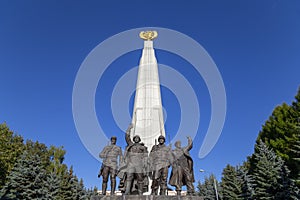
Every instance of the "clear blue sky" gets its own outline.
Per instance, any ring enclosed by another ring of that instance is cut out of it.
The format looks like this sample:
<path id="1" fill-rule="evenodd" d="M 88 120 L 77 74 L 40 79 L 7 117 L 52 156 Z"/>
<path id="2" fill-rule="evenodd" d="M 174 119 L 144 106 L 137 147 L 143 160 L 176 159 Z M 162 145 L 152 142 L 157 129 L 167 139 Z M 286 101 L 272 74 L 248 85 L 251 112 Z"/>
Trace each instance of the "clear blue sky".
<path id="1" fill-rule="evenodd" d="M 202 180 L 204 175 L 198 172 L 200 168 L 212 172 L 220 179 L 222 170 L 227 164 L 236 165 L 241 164 L 253 151 L 255 140 L 262 126 L 276 106 L 284 102 L 291 103 L 300 85 L 300 2 L 296 0 L 286 1 L 233 1 L 179 1 L 175 0 L 153 1 L 29 1 L 0 1 L 0 8 L 0 122 L 6 122 L 12 130 L 28 139 L 37 140 L 48 145 L 63 146 L 67 152 L 65 163 L 72 165 L 77 176 L 83 178 L 86 186 L 91 187 L 97 185 L 100 189 L 100 180 L 96 177 L 101 163 L 90 154 L 80 140 L 73 120 L 72 107 L 72 91 L 77 72 L 86 56 L 99 44 L 111 36 L 130 29 L 144 27 L 161 27 L 176 30 L 191 37 L 204 47 L 216 64 L 224 82 L 227 99 L 227 110 L 225 124 L 219 140 L 211 152 L 203 159 L 198 158 L 198 153 L 208 126 L 210 117 L 210 100 L 208 91 L 200 75 L 196 75 L 186 62 L 174 55 L 164 51 L 156 51 L 158 62 L 173 67 L 186 77 L 195 90 L 200 105 L 201 119 L 198 132 L 194 140 L 194 147 L 191 152 L 195 162 L 195 180 Z M 137 50 L 120 57 L 109 67 L 102 81 L 106 83 L 97 88 L 96 99 L 97 116 L 103 129 L 109 136 L 118 135 L 118 145 L 125 147 L 122 130 L 118 127 L 112 116 L 109 104 L 113 86 L 121 75 L 137 65 L 141 52 Z M 174 94 L 166 88 L 162 88 L 162 93 L 164 106 L 168 115 L 166 129 L 170 136 L 177 130 L 180 119 L 179 105 Z M 132 97 L 128 107 L 132 107 Z"/>

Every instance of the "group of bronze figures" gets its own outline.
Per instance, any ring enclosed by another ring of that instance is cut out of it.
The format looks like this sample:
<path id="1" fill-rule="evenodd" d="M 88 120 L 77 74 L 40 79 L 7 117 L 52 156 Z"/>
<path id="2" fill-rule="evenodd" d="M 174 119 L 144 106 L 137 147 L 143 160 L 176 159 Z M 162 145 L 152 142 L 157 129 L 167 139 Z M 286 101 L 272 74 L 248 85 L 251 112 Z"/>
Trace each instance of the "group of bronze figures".
<path id="1" fill-rule="evenodd" d="M 130 137 L 130 132 L 132 128 L 131 124 L 126 132 L 125 138 L 127 145 L 123 156 L 121 148 L 116 144 L 117 137 L 111 137 L 111 144 L 105 147 L 99 155 L 103 162 L 98 177 L 103 176 L 102 189 L 102 194 L 106 195 L 107 184 L 109 176 L 111 181 L 111 195 L 114 195 L 116 186 L 116 177 L 118 176 L 120 179 L 119 189 L 123 194 L 128 195 L 136 194 L 141 195 L 148 190 L 149 181 L 148 176 L 152 180 L 151 191 L 151 195 L 166 195 L 168 189 L 167 185 L 168 171 L 169 167 L 172 167 L 171 175 L 168 183 L 176 188 L 177 195 L 181 195 L 182 186 L 186 185 L 187 191 L 187 195 L 194 195 L 194 184 L 193 161 L 188 151 L 193 147 L 192 139 L 188 136 L 188 145 L 185 147 L 181 147 L 181 142 L 179 141 L 175 142 L 175 149 L 172 150 L 171 146 L 165 146 L 165 137 L 161 135 L 158 138 L 158 144 L 154 145 L 149 153 L 147 148 L 141 141 L 140 137 L 137 135 L 133 136 L 133 142 Z"/>

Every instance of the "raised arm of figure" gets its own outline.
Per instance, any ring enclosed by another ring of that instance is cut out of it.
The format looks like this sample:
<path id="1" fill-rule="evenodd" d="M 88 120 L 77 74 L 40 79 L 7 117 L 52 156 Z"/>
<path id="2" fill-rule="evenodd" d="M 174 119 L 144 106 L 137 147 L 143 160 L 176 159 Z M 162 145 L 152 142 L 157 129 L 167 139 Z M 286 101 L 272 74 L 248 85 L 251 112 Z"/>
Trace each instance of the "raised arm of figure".
<path id="1" fill-rule="evenodd" d="M 132 128 L 133 128 L 133 124 L 131 123 L 126 131 L 125 139 L 127 144 L 128 145 L 134 144 L 133 143 L 130 137 L 130 133 Z"/>
<path id="2" fill-rule="evenodd" d="M 188 144 L 186 148 L 187 151 L 191 150 L 193 146 L 193 142 L 190 136 L 187 136 L 188 142 Z"/>

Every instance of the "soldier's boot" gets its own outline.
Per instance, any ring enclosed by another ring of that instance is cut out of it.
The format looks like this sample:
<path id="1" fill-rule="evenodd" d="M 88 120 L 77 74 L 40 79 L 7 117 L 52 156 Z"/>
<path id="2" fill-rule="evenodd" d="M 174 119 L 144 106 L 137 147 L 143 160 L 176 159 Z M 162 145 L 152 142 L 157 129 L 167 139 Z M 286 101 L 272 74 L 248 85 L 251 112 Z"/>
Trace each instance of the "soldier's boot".
<path id="1" fill-rule="evenodd" d="M 107 183 L 103 182 L 102 185 L 102 195 L 106 195 Z"/>
<path id="2" fill-rule="evenodd" d="M 116 180 L 112 180 L 111 183 L 111 195 L 114 195 L 115 194 Z"/>
<path id="3" fill-rule="evenodd" d="M 143 183 L 138 183 L 138 193 L 139 195 L 143 195 Z"/>
<path id="4" fill-rule="evenodd" d="M 155 189 L 151 191 L 151 195 L 157 195 L 157 189 Z"/>
<path id="5" fill-rule="evenodd" d="M 160 185 L 160 195 L 166 195 L 167 183 L 161 182 Z"/>
<path id="6" fill-rule="evenodd" d="M 158 193 L 158 189 L 156 188 L 154 189 L 152 189 L 151 194 L 152 195 L 157 195 Z"/>
<path id="7" fill-rule="evenodd" d="M 125 195 L 129 195 L 130 194 L 131 186 L 131 179 L 129 182 L 127 179 L 126 183 L 126 187 L 124 195 L 125 193 Z"/>
<path id="8" fill-rule="evenodd" d="M 162 188 L 160 190 L 160 195 L 166 195 L 166 189 Z"/>
<path id="9" fill-rule="evenodd" d="M 187 195 L 193 196 L 194 194 L 195 196 L 194 185 L 192 183 L 188 182 L 186 186 L 187 188 Z"/>

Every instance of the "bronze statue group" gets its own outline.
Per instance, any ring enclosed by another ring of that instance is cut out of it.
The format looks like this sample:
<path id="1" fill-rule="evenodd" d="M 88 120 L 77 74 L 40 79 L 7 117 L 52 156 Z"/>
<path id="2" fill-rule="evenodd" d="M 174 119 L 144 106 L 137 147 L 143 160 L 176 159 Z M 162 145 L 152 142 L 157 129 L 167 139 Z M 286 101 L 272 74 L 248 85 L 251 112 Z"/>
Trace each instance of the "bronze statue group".
<path id="1" fill-rule="evenodd" d="M 127 145 L 123 156 L 121 148 L 116 145 L 116 137 L 111 137 L 111 144 L 105 147 L 99 155 L 103 162 L 99 173 L 98 177 L 103 176 L 102 189 L 102 194 L 106 195 L 107 184 L 109 176 L 111 181 L 111 195 L 115 195 L 116 181 L 116 176 L 120 178 L 119 190 L 125 195 L 129 195 L 136 194 L 141 195 L 148 190 L 149 181 L 148 176 L 152 180 L 151 191 L 151 195 L 167 195 L 167 182 L 169 167 L 172 167 L 169 183 L 170 185 L 175 187 L 178 196 L 181 194 L 182 186 L 186 186 L 187 190 L 187 195 L 194 195 L 194 184 L 193 161 L 188 151 L 193 147 L 192 139 L 188 136 L 188 145 L 185 147 L 181 147 L 181 142 L 179 141 L 175 142 L 175 149 L 172 150 L 171 146 L 165 146 L 165 137 L 161 135 L 157 139 L 159 143 L 154 145 L 149 153 L 147 148 L 141 141 L 140 137 L 136 134 L 131 141 L 130 134 L 133 125 L 130 125 L 126 132 L 125 138 Z"/>

